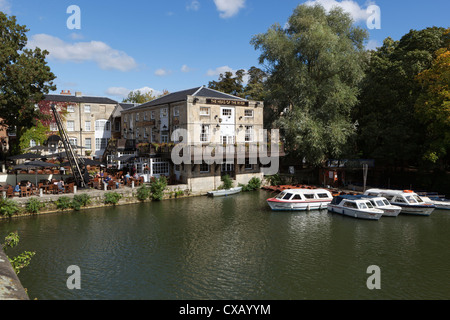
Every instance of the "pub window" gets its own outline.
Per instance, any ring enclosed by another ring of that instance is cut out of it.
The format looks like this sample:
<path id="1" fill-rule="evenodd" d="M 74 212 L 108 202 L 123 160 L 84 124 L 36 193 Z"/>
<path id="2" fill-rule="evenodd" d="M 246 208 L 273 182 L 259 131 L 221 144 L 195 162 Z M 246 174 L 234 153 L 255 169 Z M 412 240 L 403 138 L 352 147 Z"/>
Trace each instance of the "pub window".
<path id="1" fill-rule="evenodd" d="M 161 112 L 160 115 L 161 118 L 166 117 L 167 117 L 168 109 L 166 108 L 162 108 L 160 112 Z"/>
<path id="2" fill-rule="evenodd" d="M 210 168 L 209 170 L 209 165 L 207 163 L 203 162 L 204 163 L 200 164 L 200 171 L 201 173 L 205 173 L 209 172 Z"/>
<path id="3" fill-rule="evenodd" d="M 253 140 L 253 126 L 245 126 L 245 142 L 252 142 Z"/>
<path id="4" fill-rule="evenodd" d="M 84 112 L 87 113 L 91 113 L 91 106 L 89 105 L 85 105 L 84 108 Z"/>
<path id="5" fill-rule="evenodd" d="M 203 142 L 208 142 L 209 140 L 209 125 L 202 125 L 201 130 L 200 141 Z"/>
<path id="6" fill-rule="evenodd" d="M 222 115 L 225 116 L 231 116 L 232 114 L 232 109 L 222 109 Z"/>
<path id="7" fill-rule="evenodd" d="M 208 107 L 200 107 L 200 116 L 209 116 L 210 114 L 210 108 Z"/>
<path id="8" fill-rule="evenodd" d="M 155 111 L 151 111 L 150 114 L 152 120 L 155 119 Z"/>
<path id="9" fill-rule="evenodd" d="M 247 170 L 249 170 L 253 169 L 253 165 L 251 164 L 250 163 L 250 158 L 246 158 L 245 160 L 245 164 L 244 168 Z"/>
<path id="10" fill-rule="evenodd" d="M 174 107 L 173 112 L 173 116 L 178 117 L 180 113 L 179 111 L 179 107 Z"/>
<path id="11" fill-rule="evenodd" d="M 67 131 L 75 131 L 75 122 L 73 121 L 67 121 Z"/>
<path id="12" fill-rule="evenodd" d="M 251 109 L 246 109 L 244 112 L 244 116 L 247 117 L 253 117 L 254 115 L 254 111 Z"/>
<path id="13" fill-rule="evenodd" d="M 75 112 L 74 107 L 73 105 L 68 105 L 67 108 L 67 112 L 71 113 Z"/>

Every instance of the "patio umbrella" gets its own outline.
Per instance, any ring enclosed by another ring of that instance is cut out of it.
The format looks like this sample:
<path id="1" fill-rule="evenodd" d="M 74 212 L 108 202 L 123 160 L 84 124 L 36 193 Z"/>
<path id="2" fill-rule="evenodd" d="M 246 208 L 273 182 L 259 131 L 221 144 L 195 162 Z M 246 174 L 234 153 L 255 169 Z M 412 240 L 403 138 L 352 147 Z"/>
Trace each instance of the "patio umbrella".
<path id="1" fill-rule="evenodd" d="M 48 151 L 49 149 L 48 147 L 44 146 L 33 146 L 35 147 L 31 147 L 25 150 L 32 151 Z"/>
<path id="2" fill-rule="evenodd" d="M 14 166 L 13 169 L 16 170 L 16 184 L 17 182 L 17 170 L 28 170 L 32 169 L 45 168 L 56 167 L 56 165 L 51 163 L 40 161 L 32 161 L 19 165 Z M 37 186 L 37 171 L 35 171 L 35 182 Z"/>
<path id="3" fill-rule="evenodd" d="M 44 156 L 33 153 L 24 153 L 26 154 L 19 155 L 8 157 L 9 160 L 13 160 L 30 159 L 37 159 L 44 158 L 42 157 Z"/>
<path id="4" fill-rule="evenodd" d="M 99 161 L 94 160 L 87 158 L 83 158 L 85 165 L 94 166 L 104 166 L 104 163 L 103 163 Z M 70 164 L 69 162 L 65 162 L 60 165 L 62 166 L 69 166 Z"/>

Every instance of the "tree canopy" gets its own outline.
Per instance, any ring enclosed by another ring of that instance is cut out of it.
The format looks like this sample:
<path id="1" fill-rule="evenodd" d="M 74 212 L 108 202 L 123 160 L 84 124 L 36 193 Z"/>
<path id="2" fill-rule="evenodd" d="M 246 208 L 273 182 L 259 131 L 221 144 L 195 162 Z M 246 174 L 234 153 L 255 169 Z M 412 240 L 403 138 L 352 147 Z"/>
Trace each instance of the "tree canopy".
<path id="1" fill-rule="evenodd" d="M 25 26 L 19 25 L 14 16 L 9 17 L 0 11 L 0 117 L 2 120 L 2 124 L 15 129 L 19 141 L 23 132 L 35 125 L 37 120 L 42 116 L 39 109 L 34 106 L 42 100 L 44 95 L 57 89 L 52 82 L 56 77 L 50 70 L 45 59 L 49 53 L 38 48 L 32 49 L 26 49 L 27 39 L 26 33 L 28 30 Z M 13 152 L 19 152 L 18 144 L 10 146 Z"/>
<path id="2" fill-rule="evenodd" d="M 362 156 L 376 159 L 381 164 L 393 166 L 421 165 L 430 141 L 436 138 L 436 131 L 431 137 L 426 131 L 432 128 L 423 125 L 438 114 L 423 102 L 431 97 L 424 96 L 424 90 L 431 89 L 429 76 L 436 71 L 425 71 L 440 63 L 435 60 L 440 48 L 444 46 L 446 42 L 445 29 L 433 27 L 420 30 L 412 30 L 397 41 L 387 38 L 381 47 L 371 52 L 370 59 L 364 80 L 361 86 L 361 99 L 353 115 L 359 124 L 358 145 Z"/>
<path id="3" fill-rule="evenodd" d="M 339 8 L 334 8 L 329 13 L 320 5 L 311 6 L 299 5 L 288 20 L 289 27 L 283 28 L 278 24 L 273 25 L 266 33 L 254 36 L 251 42 L 255 48 L 261 51 L 259 62 L 265 66 L 269 75 L 267 82 L 270 103 L 277 106 L 279 113 L 283 114 L 276 124 L 282 130 L 287 150 L 292 156 L 304 158 L 313 165 L 318 165 L 331 157 L 340 157 L 346 152 L 348 141 L 355 131 L 350 112 L 358 102 L 359 84 L 363 78 L 366 55 L 363 42 L 369 38 L 366 31 L 353 25 L 352 17 Z"/>

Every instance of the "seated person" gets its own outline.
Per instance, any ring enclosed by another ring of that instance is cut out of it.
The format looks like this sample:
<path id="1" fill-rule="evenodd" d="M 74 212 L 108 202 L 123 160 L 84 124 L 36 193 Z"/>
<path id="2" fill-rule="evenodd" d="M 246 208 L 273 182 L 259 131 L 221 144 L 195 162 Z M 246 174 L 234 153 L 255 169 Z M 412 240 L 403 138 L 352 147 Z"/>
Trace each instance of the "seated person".
<path id="1" fill-rule="evenodd" d="M 64 190 L 64 182 L 62 179 L 57 183 L 58 189 L 60 191 Z"/>
<path id="2" fill-rule="evenodd" d="M 20 186 L 21 185 L 17 184 L 14 189 L 14 192 L 20 192 Z"/>

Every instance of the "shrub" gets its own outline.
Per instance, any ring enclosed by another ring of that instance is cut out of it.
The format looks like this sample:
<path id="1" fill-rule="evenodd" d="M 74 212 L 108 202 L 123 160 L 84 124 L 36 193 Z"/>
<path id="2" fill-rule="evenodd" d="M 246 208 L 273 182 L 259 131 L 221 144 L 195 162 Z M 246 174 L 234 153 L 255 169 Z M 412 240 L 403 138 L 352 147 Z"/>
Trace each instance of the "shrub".
<path id="1" fill-rule="evenodd" d="M 109 193 L 105 193 L 105 197 L 104 202 L 105 204 L 109 204 L 116 205 L 122 197 L 122 195 L 116 192 L 107 192 Z"/>
<path id="2" fill-rule="evenodd" d="M 0 216 L 12 217 L 15 213 L 16 215 L 20 210 L 18 204 L 14 201 L 9 199 L 0 199 Z"/>
<path id="3" fill-rule="evenodd" d="M 223 182 L 219 189 L 226 189 L 224 190 L 231 189 L 233 186 L 233 182 L 229 175 L 226 175 L 221 178 L 221 179 Z"/>
<path id="4" fill-rule="evenodd" d="M 72 208 L 72 202 L 70 198 L 66 196 L 62 196 L 61 198 L 60 196 L 56 202 L 56 207 L 61 210 L 64 210 Z"/>
<path id="5" fill-rule="evenodd" d="M 247 185 L 239 185 L 242 186 L 242 191 L 253 191 L 259 189 L 261 186 L 261 179 L 257 178 L 258 177 L 253 177 L 249 182 Z"/>
<path id="6" fill-rule="evenodd" d="M 142 185 L 142 186 L 138 188 L 136 197 L 140 200 L 143 201 L 149 198 L 151 192 L 149 188 L 145 185 Z"/>
<path id="7" fill-rule="evenodd" d="M 40 202 L 38 199 L 34 198 L 30 198 L 27 204 L 26 205 L 26 211 L 30 213 L 36 214 L 39 213 L 40 210 L 45 207 L 45 204 Z"/>
<path id="8" fill-rule="evenodd" d="M 76 195 L 74 197 L 72 203 L 72 208 L 76 209 L 74 210 L 78 210 L 81 208 L 79 207 L 84 207 L 88 206 L 91 202 L 91 199 L 89 195 L 85 193 L 84 194 Z"/>
<path id="9" fill-rule="evenodd" d="M 154 200 L 158 201 L 162 200 L 164 195 L 164 191 L 167 185 L 167 180 L 165 176 L 160 176 L 160 178 L 158 179 L 152 179 L 150 186 L 151 199 Z"/>

